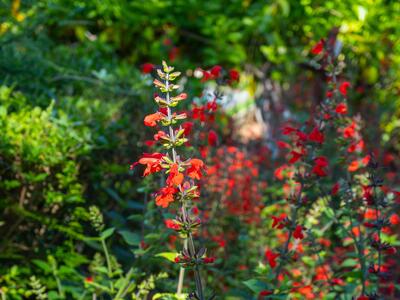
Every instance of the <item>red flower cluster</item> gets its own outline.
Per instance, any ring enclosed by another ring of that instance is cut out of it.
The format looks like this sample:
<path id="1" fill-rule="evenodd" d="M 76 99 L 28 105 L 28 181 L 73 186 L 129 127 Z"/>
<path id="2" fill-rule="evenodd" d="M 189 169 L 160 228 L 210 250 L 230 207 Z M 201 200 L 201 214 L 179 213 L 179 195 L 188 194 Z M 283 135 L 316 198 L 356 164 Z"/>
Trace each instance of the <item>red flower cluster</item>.
<path id="1" fill-rule="evenodd" d="M 279 256 L 279 254 L 277 253 L 272 252 L 270 249 L 267 249 L 265 252 L 265 257 L 267 260 L 271 268 L 275 268 L 277 264 L 276 260 Z"/>
<path id="2" fill-rule="evenodd" d="M 143 176 L 146 176 L 164 170 L 169 175 L 166 179 L 166 186 L 161 188 L 156 194 L 155 200 L 157 205 L 165 208 L 178 197 L 185 197 L 194 198 L 199 196 L 195 185 L 193 189 L 191 182 L 185 182 L 185 175 L 189 178 L 200 180 L 205 166 L 203 162 L 199 159 L 194 158 L 186 161 L 180 160 L 173 149 L 172 155 L 160 153 L 144 154 L 138 161 L 131 165 L 132 170 L 137 164 L 146 165 Z M 187 98 L 186 93 L 181 93 L 176 96 L 171 96 L 168 94 L 180 86 L 171 83 L 179 76 L 179 72 L 172 73 L 173 68 L 169 67 L 163 62 L 163 70 L 157 68 L 157 72 L 161 80 L 154 79 L 154 84 L 164 95 L 155 94 L 155 101 L 160 107 L 159 111 L 149 115 L 144 118 L 144 124 L 149 127 L 156 127 L 160 123 L 164 126 L 169 127 L 169 132 L 160 129 L 154 136 L 154 142 L 158 141 L 162 141 L 163 146 L 170 149 L 183 144 L 188 140 L 184 137 L 185 129 L 175 130 L 170 126 L 178 121 L 187 118 L 185 113 L 178 114 L 172 113 L 171 108 L 175 106 L 178 102 Z M 145 64 L 142 69 L 147 72 L 152 71 L 154 66 L 149 64 Z M 191 191 L 187 194 L 185 190 Z"/>
<path id="3" fill-rule="evenodd" d="M 221 66 L 217 65 L 210 68 L 212 69 L 206 70 L 202 70 L 202 77 L 201 81 L 204 82 L 211 80 L 215 80 L 219 79 L 226 80 L 227 84 L 232 84 L 239 81 L 240 77 L 240 76 L 239 72 L 235 69 L 231 69 L 226 72 Z"/>
<path id="4" fill-rule="evenodd" d="M 259 213 L 262 207 L 261 201 L 262 197 L 260 192 L 261 184 L 257 179 L 259 172 L 255 161 L 247 156 L 246 153 L 241 151 L 235 147 L 228 147 L 224 148 L 220 148 L 216 150 L 216 155 L 211 158 L 211 162 L 208 164 L 207 175 L 204 179 L 204 186 L 209 192 L 221 194 L 221 204 L 227 209 L 229 213 L 243 218 L 249 222 L 256 222 L 259 218 Z"/>

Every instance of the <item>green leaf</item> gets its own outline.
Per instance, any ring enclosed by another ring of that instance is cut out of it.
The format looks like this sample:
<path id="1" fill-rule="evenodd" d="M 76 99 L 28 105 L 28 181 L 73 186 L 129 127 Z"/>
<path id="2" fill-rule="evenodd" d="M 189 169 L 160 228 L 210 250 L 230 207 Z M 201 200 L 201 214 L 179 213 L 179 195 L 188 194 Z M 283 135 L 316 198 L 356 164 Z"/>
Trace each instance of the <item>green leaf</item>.
<path id="1" fill-rule="evenodd" d="M 162 236 L 158 233 L 152 233 L 145 235 L 144 239 L 146 243 L 151 244 L 153 242 L 159 241 L 161 237 Z"/>
<path id="2" fill-rule="evenodd" d="M 46 262 L 42 260 L 34 259 L 32 262 L 37 266 L 47 273 L 50 273 L 52 270 L 51 266 Z"/>
<path id="3" fill-rule="evenodd" d="M 360 271 L 352 271 L 347 273 L 346 272 L 346 277 L 349 278 L 358 278 L 356 279 L 362 278 L 362 272 Z"/>
<path id="4" fill-rule="evenodd" d="M 112 235 L 114 233 L 115 229 L 116 228 L 111 228 L 107 229 L 101 233 L 101 237 L 102 239 L 106 239 Z"/>
<path id="5" fill-rule="evenodd" d="M 327 217 L 332 218 L 334 218 L 334 212 L 332 208 L 326 207 L 324 213 L 325 213 Z"/>
<path id="6" fill-rule="evenodd" d="M 251 290 L 255 293 L 257 294 L 259 293 L 263 290 L 268 288 L 267 284 L 257 279 L 249 279 L 251 280 L 244 281 L 243 284 L 245 285 Z"/>
<path id="7" fill-rule="evenodd" d="M 153 296 L 153 298 L 154 300 L 158 299 L 163 300 L 183 300 L 187 299 L 188 295 L 186 294 L 182 294 L 178 296 L 177 294 L 165 293 L 158 293 Z"/>
<path id="8" fill-rule="evenodd" d="M 175 259 L 178 254 L 179 253 L 173 252 L 161 252 L 163 253 L 159 253 L 154 256 L 158 257 L 162 257 L 167 259 L 168 260 L 172 262 L 174 262 Z"/>
<path id="9" fill-rule="evenodd" d="M 302 256 L 302 260 L 306 265 L 310 266 L 314 266 L 316 262 L 315 261 L 315 260 L 308 256 L 304 256 L 303 258 Z"/>
<path id="10" fill-rule="evenodd" d="M 49 300 L 53 300 L 60 299 L 60 298 L 57 292 L 55 291 L 49 291 L 47 295 Z"/>
<path id="11" fill-rule="evenodd" d="M 126 243 L 132 246 L 136 246 L 140 244 L 141 240 L 141 238 L 139 235 L 139 234 L 126 230 L 122 230 L 117 232 L 122 236 Z"/>
<path id="12" fill-rule="evenodd" d="M 343 262 L 341 265 L 343 267 L 352 267 L 357 265 L 358 264 L 357 260 L 350 258 L 349 258 L 344 261 Z"/>

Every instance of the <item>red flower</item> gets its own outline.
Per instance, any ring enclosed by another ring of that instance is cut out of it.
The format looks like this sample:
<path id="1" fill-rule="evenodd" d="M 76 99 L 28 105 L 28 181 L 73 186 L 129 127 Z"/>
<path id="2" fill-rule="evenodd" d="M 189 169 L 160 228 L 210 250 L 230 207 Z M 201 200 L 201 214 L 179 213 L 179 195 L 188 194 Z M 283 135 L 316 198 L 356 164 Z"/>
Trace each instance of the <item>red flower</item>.
<path id="1" fill-rule="evenodd" d="M 308 136 L 308 138 L 311 142 L 312 141 L 322 144 L 324 141 L 324 134 L 316 127 L 314 127 L 314 128 Z"/>
<path id="2" fill-rule="evenodd" d="M 359 162 L 356 160 L 354 161 L 353 161 L 349 164 L 348 169 L 349 172 L 354 172 L 358 170 L 359 166 Z"/>
<path id="3" fill-rule="evenodd" d="M 152 127 L 156 126 L 158 121 L 162 120 L 164 117 L 163 113 L 157 112 L 153 114 L 151 114 L 146 116 L 144 120 L 144 124 L 147 126 Z"/>
<path id="4" fill-rule="evenodd" d="M 259 295 L 260 296 L 267 296 L 273 294 L 273 292 L 272 291 L 264 290 L 260 292 Z"/>
<path id="5" fill-rule="evenodd" d="M 147 74 L 152 72 L 155 66 L 153 64 L 149 63 L 146 63 L 142 65 L 141 70 L 143 74 Z"/>
<path id="6" fill-rule="evenodd" d="M 197 119 L 203 122 L 206 120 L 205 110 L 204 106 L 197 107 L 196 105 L 193 105 L 192 112 L 192 117 L 193 119 Z"/>
<path id="7" fill-rule="evenodd" d="M 174 196 L 177 191 L 177 189 L 173 187 L 162 187 L 157 193 L 156 201 L 156 205 L 165 208 L 169 206 L 169 203 L 174 201 Z"/>
<path id="8" fill-rule="evenodd" d="M 209 147 L 205 146 L 201 146 L 200 145 L 199 150 L 201 157 L 205 158 L 208 157 L 209 149 Z"/>
<path id="9" fill-rule="evenodd" d="M 175 230 L 180 230 L 181 228 L 180 224 L 178 224 L 175 220 L 171 219 L 166 219 L 164 222 L 167 228 Z"/>
<path id="10" fill-rule="evenodd" d="M 183 174 L 179 172 L 179 168 L 178 164 L 174 163 L 175 164 L 172 164 L 170 168 L 170 172 L 166 182 L 168 186 L 177 186 L 181 184 L 183 182 L 184 176 Z"/>
<path id="11" fill-rule="evenodd" d="M 377 226 L 373 223 L 367 222 L 364 222 L 364 226 L 368 228 L 374 228 Z"/>
<path id="12" fill-rule="evenodd" d="M 215 257 L 206 257 L 202 259 L 204 260 L 203 261 L 205 264 L 214 263 L 216 259 Z"/>
<path id="13" fill-rule="evenodd" d="M 331 282 L 333 286 L 334 285 L 344 285 L 345 283 L 343 279 L 339 278 L 332 278 Z"/>
<path id="14" fill-rule="evenodd" d="M 371 299 L 367 296 L 360 296 L 355 300 L 369 300 Z"/>
<path id="15" fill-rule="evenodd" d="M 187 175 L 192 178 L 195 179 L 200 180 L 202 176 L 202 169 L 203 171 L 205 166 L 202 160 L 198 159 L 191 159 L 190 162 L 190 166 L 187 170 L 188 174 Z"/>
<path id="16" fill-rule="evenodd" d="M 366 186 L 362 185 L 363 195 L 363 197 L 368 204 L 370 205 L 374 204 L 372 203 L 374 198 L 373 195 L 373 188 L 370 186 Z"/>
<path id="17" fill-rule="evenodd" d="M 315 164 L 319 166 L 324 167 L 328 166 L 328 162 L 327 158 L 323 156 L 319 156 L 314 159 Z"/>
<path id="18" fill-rule="evenodd" d="M 356 132 L 356 123 L 353 121 L 350 125 L 344 128 L 343 133 L 344 138 L 353 138 L 355 136 Z"/>
<path id="19" fill-rule="evenodd" d="M 146 176 L 150 174 L 158 172 L 162 170 L 161 163 L 164 156 L 164 154 L 159 153 L 147 154 L 149 153 L 144 153 L 141 159 L 137 162 L 131 165 L 130 168 L 131 170 L 138 164 L 146 165 L 146 168 L 142 176 Z"/>
<path id="20" fill-rule="evenodd" d="M 318 176 L 323 177 L 327 176 L 327 174 L 325 170 L 321 167 L 317 165 L 313 167 L 312 172 L 313 173 Z"/>
<path id="21" fill-rule="evenodd" d="M 280 180 L 283 180 L 284 179 L 284 175 L 283 172 L 289 167 L 286 165 L 284 165 L 278 168 L 274 171 L 274 177 Z"/>
<path id="22" fill-rule="evenodd" d="M 387 254 L 391 255 L 396 253 L 397 251 L 395 247 L 389 247 L 389 248 L 385 250 Z"/>
<path id="23" fill-rule="evenodd" d="M 287 148 L 290 148 L 290 145 L 287 143 L 283 141 L 278 141 L 276 142 L 278 147 L 279 148 L 283 149 Z"/>
<path id="24" fill-rule="evenodd" d="M 296 133 L 297 137 L 298 135 L 299 140 L 303 141 L 307 141 L 308 136 L 304 133 L 302 131 L 298 130 Z"/>
<path id="25" fill-rule="evenodd" d="M 299 130 L 290 126 L 285 126 L 282 130 L 282 134 L 284 135 L 288 135 L 290 134 L 298 131 Z"/>
<path id="26" fill-rule="evenodd" d="M 341 83 L 339 87 L 339 89 L 340 93 L 344 96 L 347 96 L 347 90 L 350 86 L 350 82 L 344 81 L 346 82 Z"/>
<path id="27" fill-rule="evenodd" d="M 278 217 L 274 216 L 271 216 L 273 220 L 272 227 L 273 228 L 281 229 L 284 228 L 285 224 L 283 221 L 286 219 L 286 214 L 282 214 Z"/>
<path id="28" fill-rule="evenodd" d="M 336 113 L 341 114 L 347 114 L 348 110 L 347 112 L 347 105 L 344 103 L 339 103 L 336 107 L 335 109 Z"/>
<path id="29" fill-rule="evenodd" d="M 340 186 L 339 183 L 336 183 L 332 188 L 331 192 L 331 196 L 332 194 L 333 196 L 337 194 L 339 190 Z"/>
<path id="30" fill-rule="evenodd" d="M 361 159 L 361 161 L 364 166 L 368 165 L 369 162 L 371 158 L 370 155 L 366 155 L 365 157 Z"/>
<path id="31" fill-rule="evenodd" d="M 165 117 L 168 113 L 168 111 L 167 107 L 160 107 L 158 110 L 158 112 L 162 113 Z"/>
<path id="32" fill-rule="evenodd" d="M 350 153 L 352 153 L 356 151 L 362 151 L 364 148 L 365 144 L 363 140 L 361 139 L 360 141 L 354 144 L 352 144 L 348 147 L 347 151 Z"/>
<path id="33" fill-rule="evenodd" d="M 322 38 L 311 50 L 311 53 L 315 55 L 317 55 L 321 53 L 323 51 L 325 42 Z"/>
<path id="34" fill-rule="evenodd" d="M 293 150 L 293 151 L 290 152 L 290 153 L 292 156 L 290 160 L 289 161 L 290 164 L 293 164 L 303 157 L 304 153 L 301 153 Z"/>
<path id="35" fill-rule="evenodd" d="M 176 57 L 179 55 L 179 51 L 180 52 L 178 47 L 172 47 L 169 53 L 168 54 L 169 59 L 171 62 L 175 61 Z"/>
<path id="36" fill-rule="evenodd" d="M 148 141 L 144 141 L 144 144 L 149 147 L 151 147 L 157 142 L 153 140 L 146 140 Z"/>
<path id="37" fill-rule="evenodd" d="M 296 239 L 303 239 L 304 237 L 303 231 L 302 233 L 303 227 L 301 225 L 297 225 L 293 233 L 293 237 Z"/>
<path id="38" fill-rule="evenodd" d="M 93 283 L 94 281 L 93 277 L 89 276 L 85 278 L 85 282 L 88 283 Z"/>
<path id="39" fill-rule="evenodd" d="M 166 136 L 168 135 L 163 131 L 158 131 L 154 136 L 154 140 L 157 141 Z"/>
<path id="40" fill-rule="evenodd" d="M 206 107 L 206 109 L 212 112 L 215 112 L 217 110 L 218 106 L 217 102 L 215 101 L 217 100 L 212 100 L 214 101 L 207 102 Z"/>
<path id="41" fill-rule="evenodd" d="M 213 67 L 212 67 L 210 71 L 211 74 L 215 77 L 219 77 L 222 70 L 222 67 L 218 65 L 217 65 Z"/>
<path id="42" fill-rule="evenodd" d="M 269 264 L 271 268 L 275 268 L 277 264 L 276 262 L 276 258 L 280 257 L 278 253 L 274 253 L 270 250 L 266 250 L 265 252 L 265 256 L 268 261 Z"/>
<path id="43" fill-rule="evenodd" d="M 230 78 L 232 82 L 239 81 L 240 75 L 238 71 L 234 69 L 230 69 L 232 70 L 229 70 L 229 78 Z"/>
<path id="44" fill-rule="evenodd" d="M 212 79 L 213 76 L 212 75 L 209 71 L 204 71 L 203 69 L 203 76 L 201 80 L 201 82 L 205 82 L 211 79 Z"/>
<path id="45" fill-rule="evenodd" d="M 208 144 L 211 146 L 216 146 L 218 140 L 218 136 L 216 132 L 214 130 L 210 130 L 208 134 Z"/>
<path id="46" fill-rule="evenodd" d="M 389 220 L 392 225 L 396 225 L 400 223 L 400 219 L 399 215 L 398 215 L 394 213 L 394 214 L 391 215 L 389 219 Z"/>
<path id="47" fill-rule="evenodd" d="M 323 156 L 319 156 L 314 159 L 315 164 L 312 170 L 312 173 L 316 174 L 318 176 L 326 176 L 327 174 L 323 167 L 328 167 L 328 162 L 327 158 Z"/>
<path id="48" fill-rule="evenodd" d="M 193 123 L 191 122 L 186 122 L 181 125 L 184 130 L 184 135 L 187 136 L 191 133 L 193 127 Z"/>

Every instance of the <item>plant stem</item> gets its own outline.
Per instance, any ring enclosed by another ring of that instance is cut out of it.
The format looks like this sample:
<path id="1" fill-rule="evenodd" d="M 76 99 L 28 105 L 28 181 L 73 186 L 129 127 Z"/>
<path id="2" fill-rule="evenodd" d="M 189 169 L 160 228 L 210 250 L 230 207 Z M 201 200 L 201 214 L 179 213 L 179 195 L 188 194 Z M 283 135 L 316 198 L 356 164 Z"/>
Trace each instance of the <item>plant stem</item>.
<path id="1" fill-rule="evenodd" d="M 111 279 L 112 275 L 112 270 L 110 258 L 106 243 L 105 244 L 105 240 L 102 238 L 101 237 L 101 241 L 105 257 L 106 257 L 106 261 L 108 274 L 107 274 L 110 279 Z M 110 281 L 110 284 L 111 290 L 113 293 L 114 289 L 112 281 Z"/>
<path id="2" fill-rule="evenodd" d="M 82 300 L 85 299 L 86 293 L 87 295 L 87 290 L 84 290 L 84 291 L 78 300 Z"/>
<path id="3" fill-rule="evenodd" d="M 369 177 L 370 177 L 370 181 L 372 185 L 373 191 L 373 198 L 375 205 L 376 222 L 380 220 L 380 213 L 378 201 L 378 197 L 376 189 L 375 178 L 376 180 L 375 174 L 371 170 Z M 378 275 L 376 291 L 377 293 L 379 292 L 380 284 L 380 280 L 379 276 L 381 271 L 382 258 L 381 245 L 381 228 L 380 226 L 377 230 L 378 238 L 378 245 L 377 249 L 378 259 Z M 374 268 L 375 270 L 375 265 Z"/>
<path id="4" fill-rule="evenodd" d="M 303 190 L 304 184 L 305 183 L 301 182 L 299 193 L 298 193 L 296 202 L 295 207 L 292 211 L 291 218 L 292 225 L 295 225 L 296 223 L 297 216 L 298 212 L 299 204 L 301 200 L 301 195 Z M 289 229 L 288 237 L 283 248 L 282 255 L 282 256 L 286 256 L 289 250 L 289 245 L 294 231 L 293 226 Z M 275 273 L 275 282 L 277 282 L 283 267 L 283 261 L 281 261 L 278 266 Z"/>
<path id="5" fill-rule="evenodd" d="M 196 293 L 200 300 L 204 300 L 203 290 L 202 285 L 200 271 L 197 263 L 194 269 L 194 273 L 196 288 Z M 185 240 L 184 245 L 185 249 L 188 249 L 191 257 L 196 259 L 196 251 L 193 239 L 191 232 L 189 232 L 187 237 Z M 169 84 L 169 74 L 166 74 L 165 86 L 167 91 L 166 94 L 166 102 L 170 105 Z M 179 292 L 182 288 L 184 276 L 184 270 L 181 268 L 179 276 L 178 287 Z M 186 221 L 188 213 L 187 213 L 185 200 L 183 198 L 182 203 L 182 212 L 184 220 Z M 172 143 L 175 143 L 175 134 L 173 129 L 171 125 L 169 125 L 169 133 Z M 172 153 L 173 162 L 177 164 L 177 155 L 174 145 L 171 149 Z M 171 122 L 172 118 L 171 110 L 168 104 L 167 109 L 167 116 L 169 121 Z M 183 189 L 181 185 L 180 184 L 179 189 L 181 192 Z"/>
<path id="6" fill-rule="evenodd" d="M 133 271 L 133 269 L 131 268 L 126 275 L 122 284 L 118 291 L 116 296 L 115 296 L 114 300 L 117 300 L 122 299 L 122 295 L 123 295 L 126 289 L 130 282 L 129 280 Z"/>
<path id="7" fill-rule="evenodd" d="M 358 240 L 357 237 L 353 232 L 352 229 L 354 228 L 354 224 L 352 214 L 350 210 L 349 217 L 350 225 L 351 227 L 350 232 L 355 244 L 355 246 L 357 250 L 357 257 L 359 261 L 361 268 L 361 283 L 362 289 L 361 294 L 363 295 L 365 294 L 366 286 L 365 281 L 366 283 L 366 263 L 364 255 L 364 239 L 361 233 L 360 224 L 358 226 L 360 237 Z M 351 198 L 351 202 L 355 200 L 355 196 L 352 190 L 351 189 L 351 185 L 349 182 L 349 197 Z M 346 201 L 346 205 L 350 208 L 350 204 L 349 201 Z"/>
<path id="8" fill-rule="evenodd" d="M 185 272 L 185 270 L 182 266 L 180 269 L 178 282 L 177 289 L 177 294 L 178 296 L 182 294 L 183 284 Z M 184 242 L 184 248 L 187 248 L 187 239 L 185 239 Z"/>
<path id="9" fill-rule="evenodd" d="M 194 273 L 196 288 L 197 296 L 198 296 L 200 300 L 204 300 L 203 290 L 200 272 L 198 265 L 196 264 L 195 268 L 194 269 Z M 189 250 L 190 256 L 196 258 L 196 251 L 192 235 L 189 231 L 187 241 L 186 247 L 187 245 Z M 182 212 L 185 219 L 186 219 L 187 213 L 185 204 L 183 204 L 182 208 Z"/>
<path id="10" fill-rule="evenodd" d="M 61 298 L 65 298 L 65 297 L 62 287 L 61 282 L 58 276 L 54 274 L 54 278 L 55 277 L 58 290 L 59 295 Z"/>

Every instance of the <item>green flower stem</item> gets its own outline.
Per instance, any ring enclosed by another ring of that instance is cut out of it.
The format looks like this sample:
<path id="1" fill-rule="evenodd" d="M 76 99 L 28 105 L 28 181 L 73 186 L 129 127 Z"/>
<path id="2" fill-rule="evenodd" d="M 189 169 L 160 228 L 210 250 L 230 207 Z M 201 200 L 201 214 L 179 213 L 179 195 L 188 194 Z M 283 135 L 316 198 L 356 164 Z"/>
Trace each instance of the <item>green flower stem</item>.
<path id="1" fill-rule="evenodd" d="M 107 270 L 108 274 L 107 274 L 110 279 L 111 279 L 112 275 L 112 270 L 110 258 L 106 243 L 105 244 L 105 239 L 101 238 L 101 243 L 103 248 L 104 254 L 106 258 Z M 112 293 L 114 290 L 114 289 L 112 281 L 110 281 L 110 285 L 111 291 Z"/>
<path id="2" fill-rule="evenodd" d="M 196 264 L 194 269 L 194 273 L 196 288 L 197 296 L 198 296 L 200 300 L 204 300 L 203 290 L 200 272 L 199 266 Z M 189 232 L 188 235 L 187 239 L 188 243 L 188 249 L 191 256 L 192 257 L 196 257 L 196 251 L 193 239 L 191 232 Z M 187 213 L 185 204 L 183 204 L 182 208 L 182 212 L 185 219 L 186 219 Z"/>
<path id="3" fill-rule="evenodd" d="M 128 287 L 129 287 L 130 283 L 130 278 L 133 271 L 133 269 L 131 268 L 126 275 L 124 279 L 123 283 L 119 289 L 116 296 L 115 296 L 114 300 L 117 300 L 122 299 L 125 292 Z"/>
<path id="4" fill-rule="evenodd" d="M 54 273 L 54 278 L 55 276 L 58 292 L 59 296 L 64 299 L 65 297 L 62 287 L 61 282 L 58 276 Z"/>
<path id="5" fill-rule="evenodd" d="M 182 294 L 183 284 L 185 272 L 185 268 L 181 267 L 180 269 L 178 282 L 177 289 L 177 295 L 180 296 Z M 184 248 L 187 248 L 187 239 L 185 239 L 184 242 Z"/>

